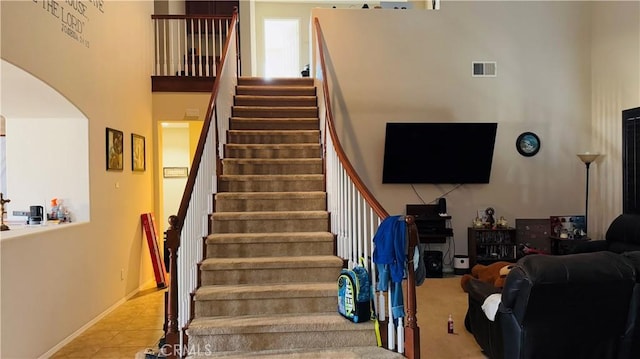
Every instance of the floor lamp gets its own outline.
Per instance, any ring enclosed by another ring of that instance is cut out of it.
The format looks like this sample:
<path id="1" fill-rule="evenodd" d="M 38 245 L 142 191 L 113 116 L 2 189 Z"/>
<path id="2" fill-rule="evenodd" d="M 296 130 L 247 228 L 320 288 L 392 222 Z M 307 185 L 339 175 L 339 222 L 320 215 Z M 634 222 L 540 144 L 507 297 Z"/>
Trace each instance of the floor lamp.
<path id="1" fill-rule="evenodd" d="M 589 186 L 589 172 L 590 164 L 596 160 L 600 155 L 600 154 L 585 152 L 587 153 L 576 154 L 585 165 L 586 167 L 586 177 L 585 200 L 585 228 L 584 230 L 587 234 L 588 218 L 588 208 Z"/>

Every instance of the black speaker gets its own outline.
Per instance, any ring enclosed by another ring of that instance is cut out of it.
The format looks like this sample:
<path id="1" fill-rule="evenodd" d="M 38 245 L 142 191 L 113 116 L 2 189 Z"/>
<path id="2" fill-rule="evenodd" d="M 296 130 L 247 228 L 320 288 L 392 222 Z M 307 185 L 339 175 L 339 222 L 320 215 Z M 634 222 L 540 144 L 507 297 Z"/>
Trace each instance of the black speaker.
<path id="1" fill-rule="evenodd" d="M 425 250 L 424 253 L 424 258 L 426 269 L 426 278 L 443 278 L 443 255 L 442 251 L 437 251 Z"/>
<path id="2" fill-rule="evenodd" d="M 438 214 L 445 214 L 447 213 L 447 209 L 446 198 L 443 197 L 438 199 Z"/>

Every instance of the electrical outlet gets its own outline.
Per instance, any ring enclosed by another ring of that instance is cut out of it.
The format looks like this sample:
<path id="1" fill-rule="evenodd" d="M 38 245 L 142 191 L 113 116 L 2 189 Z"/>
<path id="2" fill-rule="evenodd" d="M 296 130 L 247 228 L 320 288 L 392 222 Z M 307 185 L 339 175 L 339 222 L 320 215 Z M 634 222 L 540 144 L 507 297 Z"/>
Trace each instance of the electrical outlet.
<path id="1" fill-rule="evenodd" d="M 124 269 L 121 269 L 120 275 L 121 279 L 121 281 L 125 279 L 125 276 Z"/>
<path id="2" fill-rule="evenodd" d="M 24 211 L 13 211 L 12 214 L 14 216 L 29 216 L 30 214 L 30 212 Z"/>

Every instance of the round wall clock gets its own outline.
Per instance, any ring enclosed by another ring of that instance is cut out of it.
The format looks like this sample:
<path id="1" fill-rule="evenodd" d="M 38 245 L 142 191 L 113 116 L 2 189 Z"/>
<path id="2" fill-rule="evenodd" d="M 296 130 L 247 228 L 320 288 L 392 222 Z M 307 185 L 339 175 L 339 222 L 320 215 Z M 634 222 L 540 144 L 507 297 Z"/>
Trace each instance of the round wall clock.
<path id="1" fill-rule="evenodd" d="M 516 148 L 519 153 L 524 156 L 529 157 L 533 156 L 538 153 L 541 144 L 539 137 L 535 133 L 531 132 L 524 132 L 517 137 L 516 144 Z"/>

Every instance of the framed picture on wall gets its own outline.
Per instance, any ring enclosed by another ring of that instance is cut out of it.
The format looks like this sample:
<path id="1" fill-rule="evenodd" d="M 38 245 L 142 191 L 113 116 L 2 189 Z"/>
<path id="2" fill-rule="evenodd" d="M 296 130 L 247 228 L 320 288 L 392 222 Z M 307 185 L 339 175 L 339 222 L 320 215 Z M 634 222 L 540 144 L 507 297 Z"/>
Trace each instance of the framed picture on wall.
<path id="1" fill-rule="evenodd" d="M 163 167 L 163 177 L 166 178 L 183 178 L 188 176 L 188 167 Z"/>
<path id="2" fill-rule="evenodd" d="M 131 161 L 132 171 L 146 171 L 146 164 L 145 141 L 145 137 L 137 134 L 131 133 Z"/>
<path id="3" fill-rule="evenodd" d="M 123 170 L 123 132 L 121 131 L 110 128 L 106 128 L 106 170 L 121 171 Z"/>

